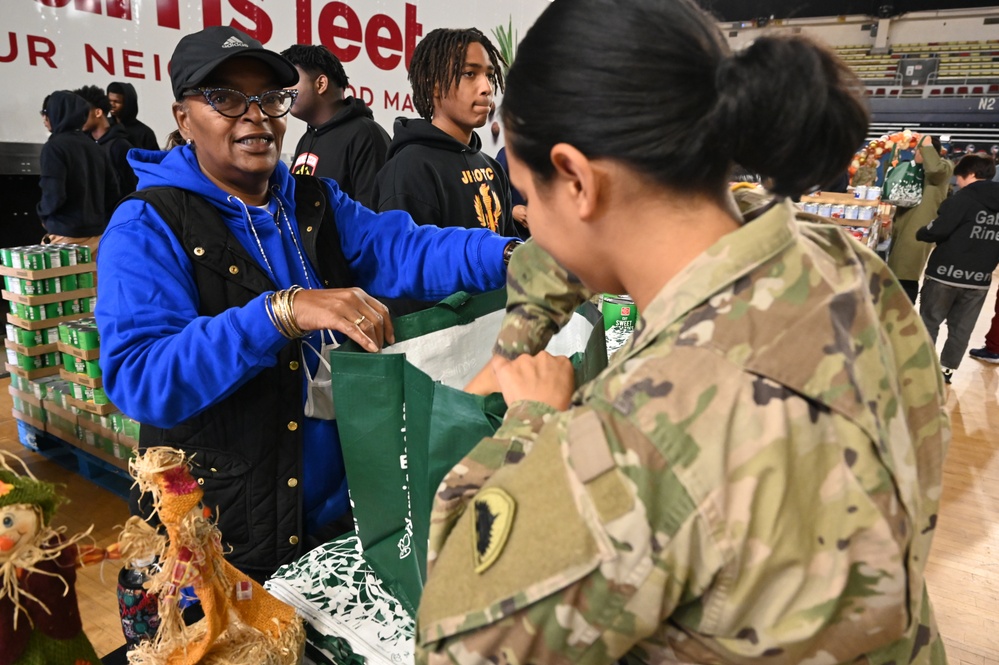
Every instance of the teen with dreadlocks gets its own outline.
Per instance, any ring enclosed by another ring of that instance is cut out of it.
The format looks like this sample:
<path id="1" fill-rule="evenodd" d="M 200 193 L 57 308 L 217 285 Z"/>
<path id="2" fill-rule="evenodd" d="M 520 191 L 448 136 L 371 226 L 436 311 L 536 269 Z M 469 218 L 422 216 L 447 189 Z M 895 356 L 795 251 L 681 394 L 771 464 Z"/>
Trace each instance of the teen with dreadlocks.
<path id="1" fill-rule="evenodd" d="M 291 110 L 291 115 L 307 123 L 308 128 L 298 143 L 292 169 L 294 173 L 334 179 L 348 196 L 369 208 L 374 208 L 373 194 L 376 174 L 385 162 L 389 139 L 387 132 L 373 120 L 373 111 L 360 99 L 343 96 L 349 80 L 339 59 L 323 45 L 293 45 L 282 53 L 297 69 L 300 81 L 293 87 L 299 91 Z"/>
<path id="2" fill-rule="evenodd" d="M 409 77 L 413 90 L 414 104 L 422 119 L 397 118 L 387 163 L 378 175 L 376 189 L 378 210 L 401 209 L 408 211 L 418 224 L 486 228 L 507 236 L 516 236 L 511 214 L 509 180 L 496 161 L 481 151 L 481 141 L 473 130 L 486 124 L 496 90 L 504 87 L 502 68 L 506 63 L 490 40 L 476 28 L 466 29 L 434 29 L 418 44 L 411 59 Z"/>

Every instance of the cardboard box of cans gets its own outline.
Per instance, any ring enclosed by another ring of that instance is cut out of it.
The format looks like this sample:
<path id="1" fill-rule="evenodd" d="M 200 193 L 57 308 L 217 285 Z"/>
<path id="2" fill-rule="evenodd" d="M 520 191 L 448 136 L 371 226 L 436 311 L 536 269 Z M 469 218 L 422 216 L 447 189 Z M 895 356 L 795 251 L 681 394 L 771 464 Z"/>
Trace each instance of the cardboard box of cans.
<path id="1" fill-rule="evenodd" d="M 138 446 L 139 423 L 117 412 L 106 415 L 93 414 L 72 405 L 73 384 L 58 377 L 47 377 L 31 381 L 12 374 L 10 390 L 16 417 L 23 416 L 36 425 L 42 424 L 47 431 L 70 443 L 97 449 L 108 455 L 120 460 L 125 460 L 134 455 L 134 449 Z"/>
<path id="2" fill-rule="evenodd" d="M 10 323 L 6 324 L 6 338 L 13 343 L 25 347 L 37 347 L 52 344 L 56 344 L 59 340 L 59 331 L 57 327 L 45 328 L 33 330 L 24 329 Z"/>
<path id="3" fill-rule="evenodd" d="M 90 248 L 82 245 L 56 244 L 35 245 L 7 248 L 0 248 L 0 265 L 10 268 L 36 271 L 92 263 Z"/>
<path id="4" fill-rule="evenodd" d="M 37 279 L 27 279 L 6 275 L 4 277 L 4 287 L 9 293 L 25 296 L 34 296 L 51 295 L 70 292 L 82 289 L 91 289 L 95 287 L 94 273 L 89 271 L 84 273 L 72 274 L 56 277 Z"/>
<path id="5" fill-rule="evenodd" d="M 57 341 L 62 343 L 74 349 L 78 349 L 82 351 L 93 351 L 99 349 L 100 339 L 95 319 L 91 317 L 62 323 L 57 328 Z"/>
<path id="6" fill-rule="evenodd" d="M 56 319 L 69 316 L 75 316 L 92 313 L 96 302 L 96 297 L 91 296 L 80 298 L 73 298 L 68 300 L 44 304 L 26 304 L 8 301 L 9 310 L 12 315 L 25 321 L 42 321 Z"/>

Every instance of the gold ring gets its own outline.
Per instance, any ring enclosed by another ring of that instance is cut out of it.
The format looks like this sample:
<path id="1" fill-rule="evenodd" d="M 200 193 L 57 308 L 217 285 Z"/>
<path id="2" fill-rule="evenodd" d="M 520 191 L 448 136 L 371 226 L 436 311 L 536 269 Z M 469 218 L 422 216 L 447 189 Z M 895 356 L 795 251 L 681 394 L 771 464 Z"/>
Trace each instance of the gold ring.
<path id="1" fill-rule="evenodd" d="M 366 320 L 366 316 L 362 314 L 359 318 L 354 321 L 355 326 L 359 326 Z"/>

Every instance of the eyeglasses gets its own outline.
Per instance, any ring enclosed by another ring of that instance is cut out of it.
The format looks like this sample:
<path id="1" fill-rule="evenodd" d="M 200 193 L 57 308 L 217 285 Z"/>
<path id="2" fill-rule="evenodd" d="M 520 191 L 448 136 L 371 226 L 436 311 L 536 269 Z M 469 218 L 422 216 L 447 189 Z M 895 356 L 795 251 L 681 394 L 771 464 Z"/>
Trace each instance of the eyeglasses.
<path id="1" fill-rule="evenodd" d="M 193 96 L 202 95 L 215 111 L 226 117 L 237 118 L 245 114 L 249 109 L 251 103 L 256 102 L 264 114 L 272 118 L 281 118 L 289 112 L 298 94 L 298 90 L 277 90 L 265 92 L 254 96 L 248 96 L 241 92 L 225 88 L 218 88 L 204 89 L 199 88 L 187 91 L 183 96 Z"/>
<path id="2" fill-rule="evenodd" d="M 42 109 L 40 112 L 40 116 L 47 116 L 47 109 Z"/>

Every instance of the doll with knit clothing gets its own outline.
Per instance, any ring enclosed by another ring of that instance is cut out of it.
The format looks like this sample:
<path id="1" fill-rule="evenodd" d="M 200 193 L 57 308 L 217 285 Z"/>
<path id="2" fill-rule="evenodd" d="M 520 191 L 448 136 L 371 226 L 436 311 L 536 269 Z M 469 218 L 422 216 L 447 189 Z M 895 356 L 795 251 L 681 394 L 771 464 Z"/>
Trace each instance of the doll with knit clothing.
<path id="1" fill-rule="evenodd" d="M 23 475 L 14 471 L 8 462 L 19 459 L 7 453 L 0 453 L 0 665 L 97 665 L 101 662 L 83 631 L 75 589 L 76 569 L 82 562 L 77 542 L 88 533 L 66 538 L 63 534 L 64 529 L 54 529 L 50 522 L 58 505 L 63 501 L 53 484 L 37 480 L 23 464 Z"/>
<path id="2" fill-rule="evenodd" d="M 135 665 L 239 665 L 247 663 L 266 665 L 293 665 L 301 661 L 305 640 L 304 626 L 291 607 L 271 596 L 262 586 L 227 562 L 223 555 L 223 536 L 211 519 L 211 511 L 201 503 L 203 492 L 190 473 L 189 460 L 182 451 L 163 446 L 148 449 L 130 462 L 130 470 L 141 492 L 151 494 L 154 510 L 166 535 L 135 516 L 128 520 L 119 540 L 124 561 L 157 557 L 161 566 L 146 585 L 147 591 L 158 596 L 160 623 L 154 639 L 142 642 L 129 653 L 129 662 Z M 204 611 L 205 617 L 192 625 L 185 625 L 182 613 L 183 589 L 192 588 Z"/>

